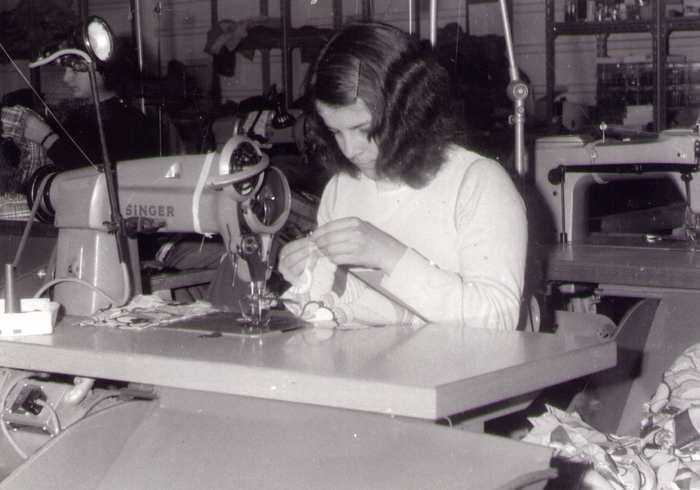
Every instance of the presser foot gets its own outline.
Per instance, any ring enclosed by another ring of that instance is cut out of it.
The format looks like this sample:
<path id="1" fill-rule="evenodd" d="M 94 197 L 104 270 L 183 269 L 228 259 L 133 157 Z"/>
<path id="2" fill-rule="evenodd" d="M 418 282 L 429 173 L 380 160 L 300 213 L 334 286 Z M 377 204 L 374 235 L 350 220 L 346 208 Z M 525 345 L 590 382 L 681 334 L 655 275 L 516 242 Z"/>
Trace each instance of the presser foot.
<path id="1" fill-rule="evenodd" d="M 240 316 L 237 317 L 236 322 L 240 334 L 254 336 L 264 335 L 269 333 L 289 331 L 308 326 L 307 322 L 296 317 L 287 311 L 275 309 L 279 302 L 279 300 L 276 296 L 268 294 L 259 295 L 249 294 L 239 298 L 240 312 Z"/>
<path id="2" fill-rule="evenodd" d="M 239 304 L 241 313 L 241 317 L 238 319 L 238 323 L 245 327 L 253 329 L 269 330 L 270 324 L 270 311 L 277 303 L 277 298 L 272 295 L 261 293 L 252 293 L 239 298 Z"/>

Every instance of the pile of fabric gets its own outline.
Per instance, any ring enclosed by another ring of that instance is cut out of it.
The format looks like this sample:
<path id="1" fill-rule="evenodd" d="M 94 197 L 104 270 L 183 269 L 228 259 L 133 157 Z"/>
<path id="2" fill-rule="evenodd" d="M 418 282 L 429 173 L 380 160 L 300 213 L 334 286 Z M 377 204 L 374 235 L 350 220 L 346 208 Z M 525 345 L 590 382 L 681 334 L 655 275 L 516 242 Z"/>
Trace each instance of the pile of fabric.
<path id="1" fill-rule="evenodd" d="M 522 440 L 554 448 L 556 457 L 575 462 L 586 464 L 591 468 L 583 478 L 587 488 L 598 490 L 682 490 L 700 489 L 700 344 L 695 344 L 684 352 L 664 374 L 662 382 L 649 403 L 645 404 L 646 417 L 641 421 L 641 437 L 626 437 L 603 433 L 584 423 L 578 414 L 565 412 L 552 407 L 547 407 L 547 412 L 540 416 L 529 419 L 534 427 Z"/>

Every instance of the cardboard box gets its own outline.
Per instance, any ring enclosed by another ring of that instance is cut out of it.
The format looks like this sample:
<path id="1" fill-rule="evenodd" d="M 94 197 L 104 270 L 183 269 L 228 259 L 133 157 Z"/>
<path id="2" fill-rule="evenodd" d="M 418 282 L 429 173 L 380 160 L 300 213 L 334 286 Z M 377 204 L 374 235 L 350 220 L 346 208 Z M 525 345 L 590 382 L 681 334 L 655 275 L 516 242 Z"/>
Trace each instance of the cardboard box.
<path id="1" fill-rule="evenodd" d="M 638 130 L 646 131 L 648 124 L 653 122 L 654 116 L 653 105 L 628 105 L 626 116 L 623 120 L 623 126 Z"/>
<path id="2" fill-rule="evenodd" d="M 562 103 L 562 112 L 561 121 L 563 126 L 570 131 L 577 131 L 587 122 L 589 115 L 589 106 L 564 100 Z"/>

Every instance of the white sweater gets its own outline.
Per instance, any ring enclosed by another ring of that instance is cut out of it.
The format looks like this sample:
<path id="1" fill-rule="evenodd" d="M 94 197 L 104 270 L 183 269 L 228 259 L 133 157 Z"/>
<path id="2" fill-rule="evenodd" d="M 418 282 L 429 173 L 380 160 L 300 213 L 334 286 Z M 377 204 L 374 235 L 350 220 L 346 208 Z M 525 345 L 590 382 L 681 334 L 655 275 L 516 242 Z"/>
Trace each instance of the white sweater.
<path id="1" fill-rule="evenodd" d="M 410 307 L 412 311 L 430 323 L 446 323 L 496 329 L 514 329 L 517 325 L 524 278 L 527 243 L 527 227 L 524 203 L 507 172 L 496 162 L 456 146 L 449 151 L 447 160 L 433 180 L 424 188 L 414 189 L 405 185 L 373 181 L 362 176 L 355 178 L 343 173 L 333 177 L 325 189 L 321 200 L 318 217 L 319 226 L 339 218 L 354 216 L 371 223 L 409 247 L 391 274 L 382 278 L 380 286 Z M 391 318 L 398 315 L 387 301 L 372 289 L 363 294 L 361 309 L 375 309 L 380 317 Z"/>

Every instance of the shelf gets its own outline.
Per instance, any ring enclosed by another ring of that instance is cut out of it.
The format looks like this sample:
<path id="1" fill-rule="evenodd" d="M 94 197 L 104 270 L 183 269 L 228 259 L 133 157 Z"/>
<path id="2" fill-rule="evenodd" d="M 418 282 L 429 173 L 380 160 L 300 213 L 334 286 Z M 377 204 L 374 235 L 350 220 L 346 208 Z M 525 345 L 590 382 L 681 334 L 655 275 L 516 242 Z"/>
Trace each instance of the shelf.
<path id="1" fill-rule="evenodd" d="M 623 33 L 638 33 L 651 32 L 654 26 L 654 22 L 650 20 L 630 20 L 628 21 L 609 21 L 591 22 L 587 21 L 571 22 L 557 22 L 553 24 L 553 30 L 556 35 L 589 35 L 600 34 Z"/>
<path id="2" fill-rule="evenodd" d="M 674 63 L 667 61 L 669 37 L 672 32 L 700 30 L 700 16 L 686 17 L 665 17 L 667 0 L 659 0 L 653 3 L 652 19 L 639 20 L 623 20 L 554 22 L 555 0 L 547 0 L 546 5 L 546 117 L 551 125 L 554 113 L 555 59 L 555 40 L 559 36 L 593 35 L 606 36 L 612 34 L 623 34 L 646 33 L 651 36 L 652 44 L 651 63 L 653 64 L 654 82 L 653 81 L 654 131 L 666 130 L 668 113 L 667 102 L 667 92 L 669 87 L 666 68 Z M 603 38 L 599 50 L 605 52 L 607 38 Z"/>
<path id="3" fill-rule="evenodd" d="M 668 31 L 685 31 L 700 30 L 700 16 L 698 17 L 672 18 L 665 18 L 666 26 Z"/>
<path id="4" fill-rule="evenodd" d="M 325 43 L 332 30 L 331 29 L 323 30 L 319 29 L 317 33 L 311 33 L 307 34 L 301 33 L 293 33 L 289 35 L 287 41 L 292 48 L 321 48 Z M 249 50 L 278 49 L 282 49 L 284 40 L 281 31 L 279 34 L 267 36 L 266 39 L 244 38 L 239 44 L 237 49 L 241 51 Z"/>
<path id="5" fill-rule="evenodd" d="M 589 21 L 567 22 L 553 22 L 552 27 L 555 35 L 585 35 L 604 34 L 627 33 L 641 33 L 650 32 L 656 27 L 656 21 L 652 20 L 626 20 L 622 21 Z M 700 30 L 700 16 L 696 17 L 674 18 L 665 18 L 666 31 L 685 31 Z"/>

